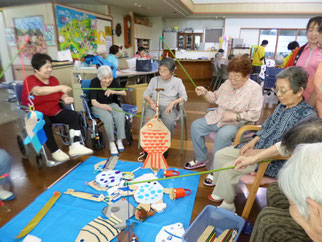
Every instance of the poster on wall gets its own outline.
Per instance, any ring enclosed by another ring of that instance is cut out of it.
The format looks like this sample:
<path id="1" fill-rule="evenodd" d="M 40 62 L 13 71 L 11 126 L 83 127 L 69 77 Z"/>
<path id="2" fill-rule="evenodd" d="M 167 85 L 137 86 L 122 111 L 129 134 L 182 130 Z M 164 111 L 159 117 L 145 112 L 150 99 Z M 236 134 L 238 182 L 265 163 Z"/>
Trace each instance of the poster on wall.
<path id="1" fill-rule="evenodd" d="M 48 25 L 46 26 L 45 27 L 45 32 L 46 44 L 49 45 L 53 46 L 56 45 L 55 38 L 55 33 L 54 26 L 52 25 Z"/>
<path id="2" fill-rule="evenodd" d="M 14 21 L 15 31 L 17 40 L 17 44 L 18 48 L 24 45 L 29 38 L 29 40 L 22 52 L 23 55 L 30 59 L 31 59 L 34 54 L 38 52 L 45 53 L 47 52 L 46 40 L 45 39 L 43 20 L 41 16 L 32 16 L 34 17 L 15 18 Z"/>
<path id="3" fill-rule="evenodd" d="M 108 20 L 98 19 L 97 20 L 97 39 L 98 49 L 97 51 L 99 54 L 108 52 L 109 48 L 112 44 L 112 22 Z"/>
<path id="4" fill-rule="evenodd" d="M 62 6 L 56 5 L 56 11 L 58 34 L 58 38 L 60 49 L 61 50 L 71 49 L 70 50 L 74 59 L 79 59 L 83 57 L 88 54 L 93 54 L 97 52 L 97 42 L 96 38 L 97 34 L 97 27 L 96 16 L 91 15 L 68 8 Z"/>
<path id="5" fill-rule="evenodd" d="M 14 30 L 13 28 L 6 28 L 5 30 L 6 32 L 7 42 L 9 46 L 16 46 L 16 41 L 15 37 Z"/>

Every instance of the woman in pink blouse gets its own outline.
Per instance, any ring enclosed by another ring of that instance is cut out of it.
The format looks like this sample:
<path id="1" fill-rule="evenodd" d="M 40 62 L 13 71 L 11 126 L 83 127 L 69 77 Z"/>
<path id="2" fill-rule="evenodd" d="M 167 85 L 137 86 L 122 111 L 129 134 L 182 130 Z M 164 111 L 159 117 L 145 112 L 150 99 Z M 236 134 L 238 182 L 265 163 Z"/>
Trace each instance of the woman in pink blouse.
<path id="1" fill-rule="evenodd" d="M 241 57 L 234 57 L 229 63 L 227 68 L 228 74 L 228 80 L 219 87 L 218 91 L 207 91 L 205 87 L 199 86 L 195 89 L 198 96 L 204 96 L 209 103 L 219 105 L 216 109 L 207 113 L 205 117 L 195 120 L 191 126 L 191 134 L 195 156 L 195 160 L 188 162 L 184 165 L 184 169 L 194 169 L 206 166 L 208 162 L 208 151 L 205 142 L 205 137 L 212 132 L 217 132 L 214 140 L 213 155 L 217 151 L 231 145 L 237 131 L 241 126 L 247 123 L 255 123 L 260 117 L 263 100 L 262 90 L 261 86 L 249 78 L 252 69 L 252 65 L 249 58 Z M 207 179 L 203 183 L 208 186 L 212 186 L 212 175 L 208 175 Z M 214 169 L 214 164 L 211 164 L 210 169 Z"/>

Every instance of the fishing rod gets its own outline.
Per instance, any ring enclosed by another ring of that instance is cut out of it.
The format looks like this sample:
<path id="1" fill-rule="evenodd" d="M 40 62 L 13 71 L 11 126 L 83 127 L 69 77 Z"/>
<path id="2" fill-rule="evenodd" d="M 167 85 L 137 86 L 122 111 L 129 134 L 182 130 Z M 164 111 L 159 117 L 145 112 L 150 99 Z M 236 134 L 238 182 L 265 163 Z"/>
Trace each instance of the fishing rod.
<path id="1" fill-rule="evenodd" d="M 197 87 L 197 86 L 189 74 L 178 59 L 177 58 L 170 48 L 166 42 L 163 38 L 162 35 L 160 38 L 165 45 L 168 49 L 172 55 L 173 57 L 177 62 L 187 76 L 188 78 L 191 82 L 196 89 Z M 206 101 L 207 101 L 205 97 L 203 95 L 202 98 Z"/>
<path id="2" fill-rule="evenodd" d="M 233 166 L 229 166 L 231 167 L 219 168 L 221 169 L 216 169 L 200 172 L 193 173 L 189 174 L 182 175 L 169 177 L 159 178 L 147 180 L 140 181 L 126 182 L 124 184 L 125 186 L 137 184 L 149 182 L 160 181 L 172 179 L 174 179 L 186 177 L 205 174 L 216 172 L 233 169 L 237 167 Z M 258 163 L 269 162 L 273 161 L 273 159 L 272 159 L 268 159 L 270 160 L 265 160 Z"/>

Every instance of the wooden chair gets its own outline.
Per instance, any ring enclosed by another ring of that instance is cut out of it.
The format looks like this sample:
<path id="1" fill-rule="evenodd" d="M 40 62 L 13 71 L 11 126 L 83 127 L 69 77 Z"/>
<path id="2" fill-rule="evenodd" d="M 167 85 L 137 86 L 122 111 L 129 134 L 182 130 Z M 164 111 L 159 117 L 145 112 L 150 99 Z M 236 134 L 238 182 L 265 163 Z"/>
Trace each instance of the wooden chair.
<path id="1" fill-rule="evenodd" d="M 181 102 L 177 105 L 178 113 L 178 115 L 176 120 L 177 122 L 180 121 L 180 128 L 181 134 L 180 132 L 181 146 L 181 154 L 185 153 L 184 152 L 184 138 L 186 141 L 188 136 L 187 132 L 187 128 L 186 113 L 184 108 L 184 104 L 185 103 Z M 146 107 L 147 104 L 148 106 L 148 102 L 144 99 L 142 105 L 142 116 L 144 115 Z M 143 127 L 144 123 L 144 118 L 141 117 L 140 124 L 140 129 Z M 140 149 L 140 133 L 139 131 L 138 149 Z"/>
<path id="2" fill-rule="evenodd" d="M 249 192 L 249 196 L 248 197 L 241 216 L 245 219 L 247 219 L 250 213 L 256 198 L 257 192 L 259 187 L 266 187 L 270 184 L 276 181 L 277 181 L 277 179 L 268 177 L 264 175 L 269 162 L 262 162 L 264 163 L 260 163 L 257 172 L 255 173 L 243 175 L 240 179 L 246 186 Z M 234 146 L 239 144 L 242 138 L 244 133 L 251 130 L 253 131 L 257 131 L 261 129 L 261 126 L 257 125 L 245 125 L 239 129 L 235 137 L 234 144 Z M 283 159 L 284 160 L 288 159 L 288 157 L 277 157 L 273 159 L 279 160 Z"/>

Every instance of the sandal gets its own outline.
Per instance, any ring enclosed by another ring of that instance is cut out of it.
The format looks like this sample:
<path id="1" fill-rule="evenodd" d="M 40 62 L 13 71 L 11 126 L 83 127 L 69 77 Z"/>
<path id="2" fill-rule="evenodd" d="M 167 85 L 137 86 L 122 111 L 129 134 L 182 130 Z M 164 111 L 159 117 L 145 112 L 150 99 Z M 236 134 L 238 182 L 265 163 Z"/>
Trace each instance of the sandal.
<path id="1" fill-rule="evenodd" d="M 203 162 L 199 162 L 195 160 L 192 160 L 192 161 L 185 163 L 184 168 L 188 170 L 190 170 L 200 168 L 205 167 L 208 161 Z"/>
<path id="2" fill-rule="evenodd" d="M 215 198 L 219 198 L 217 199 L 214 198 L 212 194 L 209 194 L 208 196 L 208 200 L 213 201 L 211 202 L 219 203 L 223 201 L 225 199 L 221 199 L 221 198 L 215 195 L 213 195 L 217 197 Z"/>
<path id="3" fill-rule="evenodd" d="M 213 178 L 214 178 L 212 174 L 213 173 L 211 173 L 207 175 L 206 179 L 205 179 L 203 184 L 206 186 L 210 187 L 214 187 L 216 185 L 214 184 L 213 183 Z"/>

